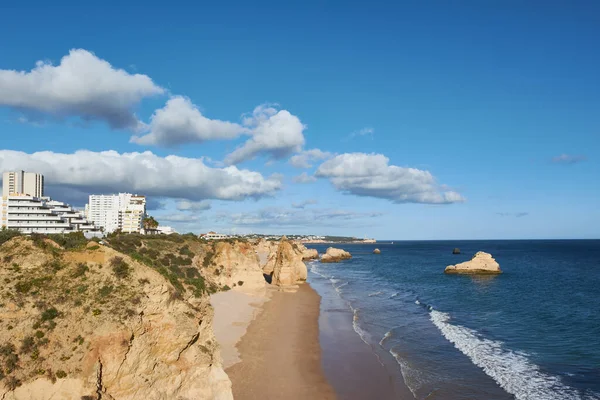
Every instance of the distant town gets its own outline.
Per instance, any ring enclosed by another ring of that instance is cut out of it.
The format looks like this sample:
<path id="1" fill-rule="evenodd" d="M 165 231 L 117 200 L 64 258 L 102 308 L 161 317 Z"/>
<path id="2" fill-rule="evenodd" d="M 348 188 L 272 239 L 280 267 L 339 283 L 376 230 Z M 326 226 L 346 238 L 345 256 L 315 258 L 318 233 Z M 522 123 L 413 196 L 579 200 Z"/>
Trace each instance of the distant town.
<path id="1" fill-rule="evenodd" d="M 74 232 L 81 232 L 88 238 L 96 237 L 100 238 L 113 233 L 164 234 L 178 233 L 171 227 L 161 225 L 155 219 L 147 214 L 145 195 L 127 193 L 109 194 L 89 194 L 89 200 L 82 211 L 64 202 L 45 196 L 43 175 L 36 172 L 10 171 L 3 173 L 1 216 L 1 229 L 13 229 L 25 234 L 62 234 Z M 374 239 L 362 239 L 353 237 L 304 235 L 285 235 L 290 239 L 308 243 L 375 243 Z M 221 240 L 235 238 L 278 240 L 284 235 L 242 234 L 224 234 L 211 231 L 198 236 L 207 240 Z"/>

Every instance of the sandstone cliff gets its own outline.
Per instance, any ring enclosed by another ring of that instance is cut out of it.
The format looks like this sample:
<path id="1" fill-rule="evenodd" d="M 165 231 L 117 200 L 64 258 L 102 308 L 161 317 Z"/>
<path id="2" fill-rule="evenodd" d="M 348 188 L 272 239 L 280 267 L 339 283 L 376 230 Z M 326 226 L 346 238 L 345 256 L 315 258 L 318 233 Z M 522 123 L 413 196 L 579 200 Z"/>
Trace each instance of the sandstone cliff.
<path id="1" fill-rule="evenodd" d="M 114 249 L 91 242 L 85 247 L 74 250 L 62 248 L 46 239 L 15 237 L 0 246 L 0 277 L 3 283 L 0 302 L 0 396 L 3 400 L 102 399 L 232 399 L 231 383 L 222 368 L 219 350 L 212 331 L 213 312 L 206 292 L 217 290 L 221 280 L 208 285 L 200 275 L 208 270 L 197 264 L 206 246 L 194 240 L 174 236 L 169 241 L 125 236 L 108 240 Z M 235 264 L 234 256 L 224 249 L 222 259 Z"/>
<path id="2" fill-rule="evenodd" d="M 307 280 L 307 268 L 305 264 L 302 260 L 302 250 L 296 244 L 289 241 L 284 236 L 278 244 L 277 249 L 268 256 L 268 261 L 263 269 L 264 275 L 270 275 L 272 284 L 280 286 L 292 286 Z"/>
<path id="3" fill-rule="evenodd" d="M 476 274 L 498 274 L 502 272 L 499 265 L 490 253 L 479 251 L 473 257 L 470 261 L 468 261 L 454 265 L 447 266 L 444 272 L 449 273 Z"/>
<path id="4" fill-rule="evenodd" d="M 247 292 L 265 291 L 266 283 L 260 263 L 260 259 L 256 247 L 249 243 L 240 241 L 220 241 L 211 243 L 209 252 L 207 252 L 203 260 L 203 264 L 206 268 L 205 278 L 215 283 L 220 287 L 228 287 Z"/>
<path id="5" fill-rule="evenodd" d="M 352 257 L 350 253 L 341 249 L 333 248 L 334 247 L 329 247 L 326 251 L 326 252 L 321 258 L 321 262 L 326 263 L 334 262 L 338 262 L 345 259 L 348 259 Z"/>

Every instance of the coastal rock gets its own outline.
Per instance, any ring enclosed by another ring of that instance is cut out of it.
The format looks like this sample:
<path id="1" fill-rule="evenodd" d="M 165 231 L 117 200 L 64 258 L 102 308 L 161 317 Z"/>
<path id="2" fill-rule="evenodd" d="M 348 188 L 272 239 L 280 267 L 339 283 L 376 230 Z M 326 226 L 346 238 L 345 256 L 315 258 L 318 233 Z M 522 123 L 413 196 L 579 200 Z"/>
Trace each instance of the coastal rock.
<path id="1" fill-rule="evenodd" d="M 381 254 L 381 252 L 377 247 L 373 252 L 373 254 Z"/>
<path id="2" fill-rule="evenodd" d="M 211 259 L 206 262 L 207 266 L 204 274 L 206 279 L 215 283 L 219 287 L 227 286 L 245 292 L 253 292 L 266 290 L 266 284 L 260 264 L 260 260 L 255 248 L 252 244 L 240 241 L 231 242 L 221 241 L 213 243 L 213 251 L 203 256 Z M 239 282 L 243 282 L 242 286 L 238 285 Z"/>
<path id="3" fill-rule="evenodd" d="M 294 248 L 294 244 L 287 240 L 284 235 L 279 243 L 279 245 L 275 254 L 272 275 L 272 284 L 280 286 L 291 286 L 304 281 L 307 279 L 307 268 L 302 259 L 302 254 Z"/>
<path id="4" fill-rule="evenodd" d="M 490 253 L 479 251 L 473 257 L 470 261 L 468 261 L 454 265 L 447 266 L 444 272 L 446 273 L 465 274 L 498 274 L 502 272 L 499 265 Z"/>
<path id="5" fill-rule="evenodd" d="M 461 253 L 459 248 L 454 248 L 452 252 L 452 254 L 459 254 Z"/>
<path id="6" fill-rule="evenodd" d="M 338 262 L 345 259 L 349 259 L 352 257 L 350 253 L 344 250 L 331 247 L 329 247 L 326 251 L 326 252 L 321 258 L 321 262 L 325 263 Z"/>
<path id="7" fill-rule="evenodd" d="M 74 400 L 103 398 L 125 400 L 148 399 L 232 399 L 231 382 L 221 366 L 221 359 L 212 328 L 213 310 L 205 293 L 195 296 L 187 291 L 178 292 L 171 282 L 154 269 L 108 247 L 94 244 L 86 249 L 63 251 L 21 237 L 10 240 L 0 247 L 0 278 L 11 295 L 0 307 L 0 343 L 3 347 L 1 363 L 4 368 L 7 358 L 19 360 L 0 382 L 0 398 L 7 400 Z"/>
<path id="8" fill-rule="evenodd" d="M 299 242 L 295 242 L 296 247 L 296 251 L 301 254 L 303 262 L 304 261 L 318 259 L 319 257 L 318 251 L 315 249 L 308 249 L 304 244 Z"/>

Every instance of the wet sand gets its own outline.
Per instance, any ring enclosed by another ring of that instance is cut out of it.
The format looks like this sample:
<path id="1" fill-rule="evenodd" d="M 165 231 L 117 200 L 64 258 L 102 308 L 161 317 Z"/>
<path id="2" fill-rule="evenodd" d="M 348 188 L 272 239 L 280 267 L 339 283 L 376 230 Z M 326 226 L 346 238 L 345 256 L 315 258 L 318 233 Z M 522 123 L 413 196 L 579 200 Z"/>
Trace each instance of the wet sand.
<path id="1" fill-rule="evenodd" d="M 321 399 L 325 400 L 337 398 L 333 388 L 326 379 L 322 367 L 319 333 L 320 296 L 307 284 L 302 284 L 296 293 L 273 291 L 269 302 L 264 303 L 262 311 L 249 325 L 247 331 L 237 346 L 242 361 L 226 369 L 233 385 L 234 399 Z"/>

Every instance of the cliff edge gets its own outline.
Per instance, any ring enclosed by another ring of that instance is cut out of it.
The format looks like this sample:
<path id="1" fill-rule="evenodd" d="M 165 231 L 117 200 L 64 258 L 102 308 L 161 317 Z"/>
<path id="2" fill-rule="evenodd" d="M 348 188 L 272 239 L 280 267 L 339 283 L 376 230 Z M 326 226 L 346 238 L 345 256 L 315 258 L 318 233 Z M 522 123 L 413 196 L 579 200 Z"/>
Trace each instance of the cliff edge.
<path id="1" fill-rule="evenodd" d="M 232 399 L 231 382 L 222 367 L 219 349 L 212 330 L 213 311 L 207 293 L 221 289 L 216 283 L 208 283 L 201 275 L 206 272 L 198 263 L 206 247 L 194 237 L 174 236 L 168 239 L 125 235 L 107 240 L 110 247 L 69 237 L 54 241 L 44 237 L 14 237 L 0 246 L 0 278 L 3 282 L 0 304 L 0 396 L 3 400 L 98 399 Z"/>

